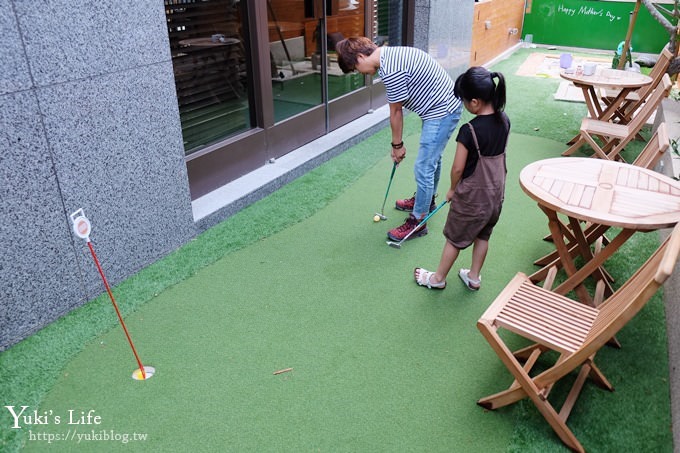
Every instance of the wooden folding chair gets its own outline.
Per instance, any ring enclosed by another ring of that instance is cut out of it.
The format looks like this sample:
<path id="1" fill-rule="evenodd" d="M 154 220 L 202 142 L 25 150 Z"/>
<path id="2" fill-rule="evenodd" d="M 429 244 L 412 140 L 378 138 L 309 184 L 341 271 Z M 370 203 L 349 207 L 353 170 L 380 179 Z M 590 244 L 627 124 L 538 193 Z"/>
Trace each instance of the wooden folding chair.
<path id="1" fill-rule="evenodd" d="M 619 154 L 630 141 L 634 139 L 649 118 L 657 109 L 661 102 L 668 94 L 672 85 L 670 78 L 667 74 L 664 74 L 661 82 L 652 92 L 642 107 L 635 112 L 631 120 L 626 124 L 620 124 L 588 118 L 584 118 L 581 125 L 579 139 L 561 155 L 567 155 L 571 154 L 582 145 L 586 143 L 595 151 L 594 157 L 615 160 L 613 159 L 623 160 Z M 602 146 L 597 142 L 596 137 L 602 141 Z"/>
<path id="2" fill-rule="evenodd" d="M 653 169 L 670 146 L 670 141 L 667 128 L 665 122 L 661 122 L 656 131 L 645 147 L 631 164 L 649 169 Z"/>
<path id="3" fill-rule="evenodd" d="M 671 234 L 645 263 L 615 293 L 596 308 L 581 303 L 534 285 L 524 274 L 520 273 L 507 285 L 478 321 L 478 328 L 515 379 L 507 390 L 479 399 L 478 404 L 488 409 L 496 409 L 529 397 L 563 442 L 571 449 L 581 452 L 586 451 L 566 424 L 569 415 L 587 378 L 591 378 L 600 387 L 612 391 L 612 386 L 594 362 L 595 355 L 609 340 L 637 314 L 673 271 L 680 252 L 680 226 L 676 226 Z M 572 387 L 559 411 L 550 403 L 548 397 L 553 386 L 564 377 L 580 368 Z M 503 328 L 537 343 L 512 352 L 498 333 Z M 531 370 L 541 355 L 548 351 L 556 351 L 559 355 L 553 365 L 532 377 Z"/>
<path id="4" fill-rule="evenodd" d="M 661 52 L 652 70 L 649 75 L 652 79 L 652 83 L 628 94 L 622 106 L 618 108 L 616 114 L 622 123 L 626 123 L 630 121 L 635 111 L 639 109 L 645 102 L 654 89 L 662 80 L 663 76 L 667 71 L 670 64 L 674 57 L 667 45 Z M 606 89 L 602 91 L 601 98 L 605 104 L 609 105 L 619 94 L 616 90 Z"/>

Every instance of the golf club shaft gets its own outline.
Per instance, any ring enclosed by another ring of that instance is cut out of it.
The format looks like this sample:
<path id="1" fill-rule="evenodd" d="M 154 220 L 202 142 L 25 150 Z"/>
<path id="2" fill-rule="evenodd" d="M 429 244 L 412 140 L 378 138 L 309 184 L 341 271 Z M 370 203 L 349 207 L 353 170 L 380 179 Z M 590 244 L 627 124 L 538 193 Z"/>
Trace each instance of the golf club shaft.
<path id="1" fill-rule="evenodd" d="M 431 217 L 445 205 L 445 204 L 449 202 L 446 200 L 442 202 L 437 206 L 437 207 L 424 218 L 423 218 L 417 226 L 406 236 L 398 243 L 400 244 L 407 240 L 410 236 L 426 223 L 429 218 Z"/>
<path id="2" fill-rule="evenodd" d="M 391 185 L 395 172 L 397 165 L 396 161 L 395 163 L 394 161 L 393 166 L 391 172 L 390 178 L 388 184 L 384 199 L 380 213 L 383 217 L 384 215 L 384 209 Z"/>

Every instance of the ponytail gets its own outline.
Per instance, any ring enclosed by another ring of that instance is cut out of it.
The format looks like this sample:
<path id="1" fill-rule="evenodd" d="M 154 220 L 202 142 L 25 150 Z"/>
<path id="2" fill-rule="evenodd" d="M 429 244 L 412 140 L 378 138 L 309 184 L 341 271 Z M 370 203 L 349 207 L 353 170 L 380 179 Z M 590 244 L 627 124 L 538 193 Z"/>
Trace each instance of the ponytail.
<path id="1" fill-rule="evenodd" d="M 496 117 L 500 119 L 506 103 L 506 86 L 503 74 L 499 72 L 490 72 L 485 68 L 477 66 L 469 69 L 458 77 L 455 83 L 454 93 L 458 97 L 464 100 L 469 101 L 473 99 L 478 99 L 486 103 L 491 103 L 494 109 Z M 498 79 L 496 83 L 494 79 Z"/>
<path id="2" fill-rule="evenodd" d="M 490 75 L 493 83 L 493 79 L 499 79 L 495 86 L 493 98 L 493 106 L 496 114 L 499 118 L 505 107 L 506 101 L 506 89 L 504 77 L 502 73 L 498 72 L 491 72 Z"/>

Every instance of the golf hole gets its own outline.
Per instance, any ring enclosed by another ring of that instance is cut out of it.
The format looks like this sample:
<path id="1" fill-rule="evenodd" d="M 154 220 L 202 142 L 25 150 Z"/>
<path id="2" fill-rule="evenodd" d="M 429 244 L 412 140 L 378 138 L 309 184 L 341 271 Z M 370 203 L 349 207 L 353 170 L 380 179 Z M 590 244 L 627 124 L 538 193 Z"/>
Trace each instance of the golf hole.
<path id="1" fill-rule="evenodd" d="M 155 368 L 150 366 L 144 366 L 144 370 L 145 378 L 143 375 L 141 371 L 139 368 L 135 370 L 132 374 L 132 378 L 136 380 L 147 380 L 151 378 L 154 374 L 155 372 Z"/>

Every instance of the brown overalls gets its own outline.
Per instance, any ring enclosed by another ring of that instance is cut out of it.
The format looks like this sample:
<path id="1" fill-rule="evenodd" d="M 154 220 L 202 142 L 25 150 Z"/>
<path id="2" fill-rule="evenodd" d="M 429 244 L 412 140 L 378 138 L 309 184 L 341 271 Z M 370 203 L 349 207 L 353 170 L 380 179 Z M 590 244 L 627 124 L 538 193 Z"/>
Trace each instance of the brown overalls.
<path id="1" fill-rule="evenodd" d="M 459 249 L 464 249 L 471 245 L 475 239 L 489 240 L 493 229 L 499 218 L 504 198 L 504 193 L 507 169 L 506 164 L 506 152 L 493 156 L 485 156 L 481 154 L 473 125 L 468 122 L 478 155 L 478 161 L 472 175 L 460 181 L 455 189 L 444 231 L 444 235 L 450 243 Z"/>

